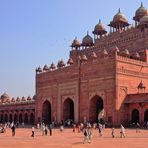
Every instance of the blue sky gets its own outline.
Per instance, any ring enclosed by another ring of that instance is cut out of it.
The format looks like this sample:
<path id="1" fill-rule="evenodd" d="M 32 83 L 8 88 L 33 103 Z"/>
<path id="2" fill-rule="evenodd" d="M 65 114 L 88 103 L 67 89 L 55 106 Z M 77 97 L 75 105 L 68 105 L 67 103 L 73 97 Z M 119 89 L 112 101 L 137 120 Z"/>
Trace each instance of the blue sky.
<path id="1" fill-rule="evenodd" d="M 133 23 L 132 19 L 137 9 L 140 5 L 141 1 L 139 0 L 74 0 L 0 0 L 0 70 L 0 95 L 6 92 L 12 97 L 33 96 L 35 93 L 35 68 L 40 65 L 42 67 L 46 64 L 50 65 L 52 62 L 57 63 L 58 60 L 62 59 L 66 61 L 68 58 L 70 49 L 70 45 L 75 36 L 81 41 L 85 35 L 88 30 L 90 35 L 94 27 L 98 22 L 100 18 L 105 26 L 107 26 L 117 12 L 119 8 L 125 15 L 129 21 L 129 23 Z M 148 8 L 148 0 L 143 0 L 144 6 Z M 106 27 L 107 30 L 110 28 Z"/>

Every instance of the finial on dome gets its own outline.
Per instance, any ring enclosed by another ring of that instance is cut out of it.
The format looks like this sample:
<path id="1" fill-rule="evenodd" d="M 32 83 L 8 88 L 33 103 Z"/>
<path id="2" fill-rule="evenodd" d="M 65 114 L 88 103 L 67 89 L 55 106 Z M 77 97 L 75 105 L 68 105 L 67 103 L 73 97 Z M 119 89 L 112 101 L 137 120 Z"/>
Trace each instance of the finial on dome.
<path id="1" fill-rule="evenodd" d="M 118 11 L 120 13 L 121 12 L 120 7 Z"/>
<path id="2" fill-rule="evenodd" d="M 143 2 L 141 2 L 141 7 L 143 7 Z"/>
<path id="3" fill-rule="evenodd" d="M 99 23 L 101 23 L 101 19 L 99 19 Z"/>
<path id="4" fill-rule="evenodd" d="M 89 35 L 89 32 L 87 30 L 87 35 Z"/>

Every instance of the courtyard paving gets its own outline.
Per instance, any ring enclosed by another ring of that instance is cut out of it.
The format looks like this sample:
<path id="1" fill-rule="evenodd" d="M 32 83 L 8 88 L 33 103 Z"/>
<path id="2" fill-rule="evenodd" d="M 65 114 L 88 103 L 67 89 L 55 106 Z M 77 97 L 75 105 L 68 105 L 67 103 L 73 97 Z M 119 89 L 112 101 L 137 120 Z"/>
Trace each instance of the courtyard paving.
<path id="1" fill-rule="evenodd" d="M 115 138 L 111 138 L 111 129 L 105 129 L 105 130 L 102 137 L 99 136 L 98 131 L 99 130 L 93 130 L 93 137 L 90 144 L 89 143 L 83 144 L 83 133 L 78 133 L 77 130 L 74 134 L 71 129 L 65 129 L 61 134 L 59 130 L 60 129 L 53 129 L 53 136 L 42 136 L 42 134 L 39 130 L 35 132 L 35 137 L 33 138 L 29 135 L 31 135 L 31 129 L 27 129 L 19 128 L 17 129 L 16 130 L 16 136 L 14 137 L 11 136 L 11 129 L 7 129 L 6 133 L 0 133 L 0 148 L 85 148 L 89 147 L 96 148 L 100 147 L 103 148 L 144 148 L 148 147 L 148 130 L 141 130 L 140 133 L 135 133 L 137 132 L 133 129 L 126 129 L 126 138 L 120 138 L 120 129 L 115 129 L 115 133 L 116 137 Z"/>

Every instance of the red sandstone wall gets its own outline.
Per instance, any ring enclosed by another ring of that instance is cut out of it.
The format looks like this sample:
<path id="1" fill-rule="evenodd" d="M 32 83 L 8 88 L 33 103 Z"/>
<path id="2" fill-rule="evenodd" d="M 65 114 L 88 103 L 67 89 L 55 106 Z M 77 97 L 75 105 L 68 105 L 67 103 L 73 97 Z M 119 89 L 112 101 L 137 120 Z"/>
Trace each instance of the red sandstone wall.
<path id="1" fill-rule="evenodd" d="M 146 87 L 148 84 L 148 63 L 138 61 L 129 59 L 127 58 L 122 57 L 118 57 L 117 62 L 117 80 L 118 84 L 117 97 L 116 108 L 117 112 L 117 117 L 116 122 L 120 124 L 121 123 L 127 120 L 127 114 L 125 106 L 124 107 L 123 102 L 127 94 L 134 94 L 138 93 L 138 89 L 137 88 L 139 84 L 141 81 L 142 80 Z M 148 90 L 148 88 L 146 88 L 146 93 Z"/>

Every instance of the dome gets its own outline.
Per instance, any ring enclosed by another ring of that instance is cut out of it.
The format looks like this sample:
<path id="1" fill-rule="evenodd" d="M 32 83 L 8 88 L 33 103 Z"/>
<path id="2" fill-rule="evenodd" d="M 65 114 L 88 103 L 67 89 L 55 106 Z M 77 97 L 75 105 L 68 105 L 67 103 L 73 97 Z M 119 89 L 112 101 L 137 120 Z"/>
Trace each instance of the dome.
<path id="1" fill-rule="evenodd" d="M 102 52 L 103 56 L 108 56 L 108 53 L 106 49 L 102 49 L 104 50 Z"/>
<path id="2" fill-rule="evenodd" d="M 78 38 L 75 38 L 72 43 L 71 47 L 77 47 L 75 48 L 80 47 L 81 44 L 80 43 L 77 39 Z"/>
<path id="3" fill-rule="evenodd" d="M 24 97 L 22 97 L 21 101 L 26 101 L 26 98 Z"/>
<path id="4" fill-rule="evenodd" d="M 1 96 L 2 101 L 3 99 L 7 99 L 10 98 L 7 93 L 5 93 L 2 95 Z"/>
<path id="5" fill-rule="evenodd" d="M 82 46 L 92 46 L 93 44 L 93 39 L 88 33 L 87 31 L 87 35 L 83 38 L 82 42 Z"/>
<path id="6" fill-rule="evenodd" d="M 129 56 L 130 54 L 128 50 L 126 48 L 123 52 L 124 57 L 125 56 Z"/>
<path id="7" fill-rule="evenodd" d="M 31 99 L 31 97 L 29 95 L 27 98 L 27 101 L 30 101 Z"/>
<path id="8" fill-rule="evenodd" d="M 17 102 L 21 101 L 21 100 L 18 96 L 16 100 Z"/>
<path id="9" fill-rule="evenodd" d="M 59 68 L 65 67 L 65 64 L 63 60 L 60 60 L 57 65 L 58 69 Z"/>
<path id="10" fill-rule="evenodd" d="M 11 102 L 15 102 L 15 98 L 13 98 L 12 97 Z"/>
<path id="11" fill-rule="evenodd" d="M 115 50 L 115 52 L 119 53 L 120 51 L 118 47 L 116 45 Z"/>
<path id="12" fill-rule="evenodd" d="M 43 69 L 44 71 L 48 71 L 49 69 L 47 65 L 45 64 Z"/>
<path id="13" fill-rule="evenodd" d="M 10 101 L 10 98 L 7 93 L 3 93 L 5 94 L 1 95 L 1 101 L 4 102 Z"/>
<path id="14" fill-rule="evenodd" d="M 39 66 L 37 70 L 35 71 L 39 72 L 42 72 L 42 70 L 40 66 Z"/>
<path id="15" fill-rule="evenodd" d="M 92 59 L 97 59 L 97 54 L 94 52 L 92 52 L 92 56 L 91 54 Z"/>
<path id="16" fill-rule="evenodd" d="M 134 57 L 134 58 L 139 59 L 140 57 L 139 53 L 137 52 L 135 52 Z"/>
<path id="17" fill-rule="evenodd" d="M 100 19 L 99 22 L 95 27 L 93 33 L 95 34 L 99 34 L 97 35 L 101 34 L 100 35 L 107 33 L 106 29 L 105 29 L 104 25 L 101 21 Z"/>
<path id="18" fill-rule="evenodd" d="M 67 64 L 72 65 L 74 63 L 72 58 L 69 58 Z"/>
<path id="19" fill-rule="evenodd" d="M 120 10 L 120 8 L 118 12 L 113 18 L 113 22 L 117 22 L 121 21 L 128 22 L 125 16 Z"/>
<path id="20" fill-rule="evenodd" d="M 141 17 L 148 14 L 148 13 L 147 9 L 143 6 L 143 3 L 141 3 L 141 6 L 136 10 L 135 15 L 136 16 L 141 16 Z"/>
<path id="21" fill-rule="evenodd" d="M 143 24 L 148 23 L 148 15 L 143 16 L 140 20 L 140 24 Z"/>
<path id="22" fill-rule="evenodd" d="M 56 68 L 53 62 L 52 63 L 50 66 L 50 69 L 56 69 Z"/>
<path id="23" fill-rule="evenodd" d="M 88 60 L 86 56 L 87 55 L 82 55 L 82 61 L 84 61 L 84 62 Z"/>

